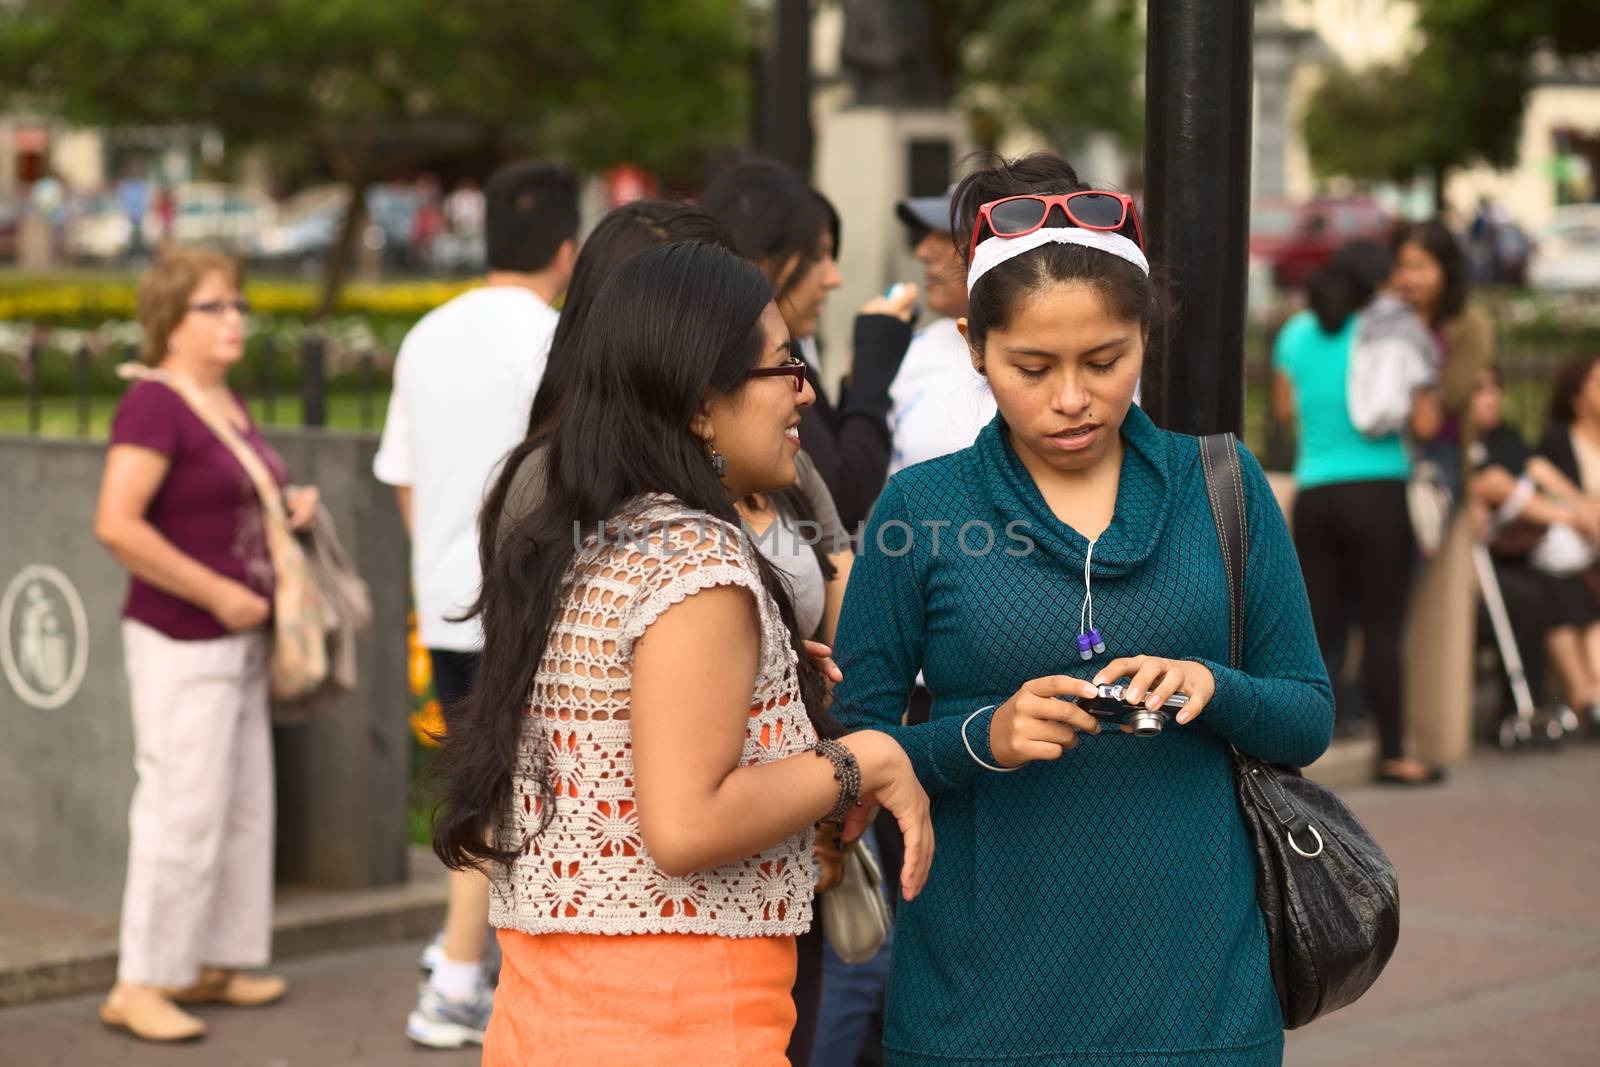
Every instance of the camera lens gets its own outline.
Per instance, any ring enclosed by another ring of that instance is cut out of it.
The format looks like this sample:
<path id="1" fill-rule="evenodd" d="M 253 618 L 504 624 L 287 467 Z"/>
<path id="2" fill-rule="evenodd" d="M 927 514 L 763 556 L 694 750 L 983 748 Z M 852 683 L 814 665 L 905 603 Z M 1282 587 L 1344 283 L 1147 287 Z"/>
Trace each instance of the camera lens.
<path id="1" fill-rule="evenodd" d="M 1129 721 L 1133 733 L 1138 736 L 1151 736 L 1161 733 L 1165 717 L 1159 712 L 1146 709 L 1140 709 L 1130 714 Z"/>

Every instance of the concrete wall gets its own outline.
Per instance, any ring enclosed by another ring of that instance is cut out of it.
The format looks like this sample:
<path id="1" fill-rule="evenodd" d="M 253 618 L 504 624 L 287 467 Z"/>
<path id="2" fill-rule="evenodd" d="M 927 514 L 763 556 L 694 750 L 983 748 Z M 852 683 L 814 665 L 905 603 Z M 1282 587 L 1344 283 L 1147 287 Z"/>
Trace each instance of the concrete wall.
<path id="1" fill-rule="evenodd" d="M 108 917 L 118 910 L 126 857 L 128 801 L 133 787 L 132 744 L 118 617 L 128 579 L 92 537 L 92 519 L 103 461 L 104 443 L 43 441 L 0 436 L 0 598 L 0 632 L 0 822 L 0 891 Z M 297 480 L 321 486 L 344 541 L 372 589 L 377 622 L 360 641 L 360 688 L 322 700 L 306 724 L 275 729 L 279 793 L 279 880 L 349 888 L 395 883 L 405 878 L 409 736 L 405 657 L 406 545 L 391 493 L 369 475 L 375 440 L 364 436 L 308 432 L 271 435 Z M 28 603 L 38 605 L 45 623 L 29 627 L 23 618 Z"/>

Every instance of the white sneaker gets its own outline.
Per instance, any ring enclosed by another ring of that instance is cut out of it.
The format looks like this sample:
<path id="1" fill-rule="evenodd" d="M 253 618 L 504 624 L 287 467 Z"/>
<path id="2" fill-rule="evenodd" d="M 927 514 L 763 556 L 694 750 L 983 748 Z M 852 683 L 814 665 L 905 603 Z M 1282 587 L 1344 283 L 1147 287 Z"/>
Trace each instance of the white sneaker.
<path id="1" fill-rule="evenodd" d="M 420 969 L 426 974 L 430 974 L 445 958 L 443 949 L 444 939 L 444 931 L 441 929 L 424 949 L 419 958 L 418 964 Z"/>
<path id="2" fill-rule="evenodd" d="M 485 979 L 491 987 L 497 986 L 501 964 L 501 955 L 495 931 L 491 929 L 486 944 L 482 964 Z M 418 964 L 420 970 L 425 974 L 431 974 L 445 958 L 444 951 L 444 933 L 442 928 L 425 948 L 419 957 Z"/>
<path id="3" fill-rule="evenodd" d="M 481 981 L 468 1000 L 459 1002 L 450 1000 L 426 981 L 419 985 L 417 1004 L 407 1019 L 406 1034 L 412 1041 L 427 1047 L 439 1049 L 459 1049 L 471 1044 L 482 1046 L 493 1004 L 493 989 Z"/>

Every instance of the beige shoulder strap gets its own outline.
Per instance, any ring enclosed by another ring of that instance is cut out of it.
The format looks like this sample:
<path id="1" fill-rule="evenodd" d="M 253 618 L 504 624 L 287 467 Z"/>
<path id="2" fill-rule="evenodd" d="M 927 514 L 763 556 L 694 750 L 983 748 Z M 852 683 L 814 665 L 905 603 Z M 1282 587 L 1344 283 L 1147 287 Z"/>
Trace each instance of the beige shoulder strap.
<path id="1" fill-rule="evenodd" d="M 249 476 L 270 519 L 286 521 L 286 513 L 279 486 L 260 455 L 244 438 L 236 426 L 220 413 L 213 411 L 192 381 L 161 369 L 126 361 L 117 368 L 118 375 L 126 380 L 157 381 L 172 389 L 235 457 Z"/>

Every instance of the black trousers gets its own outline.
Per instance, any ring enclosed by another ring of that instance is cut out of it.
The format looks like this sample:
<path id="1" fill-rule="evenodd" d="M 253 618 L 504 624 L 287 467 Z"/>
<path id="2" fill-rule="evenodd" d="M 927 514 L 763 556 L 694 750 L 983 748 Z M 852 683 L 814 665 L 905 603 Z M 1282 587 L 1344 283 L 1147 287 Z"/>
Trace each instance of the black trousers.
<path id="1" fill-rule="evenodd" d="M 1558 577 L 1535 570 L 1525 559 L 1495 558 L 1494 566 L 1526 677 L 1536 702 L 1550 690 L 1545 638 L 1552 629 L 1567 627 L 1583 630 L 1600 620 L 1600 610 L 1581 577 Z M 1480 622 L 1480 632 L 1490 633 L 1488 621 Z"/>
<path id="2" fill-rule="evenodd" d="M 1352 623 L 1362 630 L 1362 684 L 1367 703 L 1377 727 L 1381 758 L 1394 760 L 1402 756 L 1402 626 L 1410 590 L 1416 546 L 1407 508 L 1404 481 L 1378 480 L 1319 486 L 1299 491 L 1293 507 L 1294 540 L 1308 592 L 1317 637 L 1326 663 L 1342 662 L 1342 652 Z"/>
<path id="3" fill-rule="evenodd" d="M 793 992 L 797 1015 L 797 1019 L 786 1053 L 792 1067 L 810 1067 L 820 1013 L 824 941 L 818 909 L 819 901 L 814 897 L 813 905 L 815 918 L 810 929 L 797 937 L 797 974 Z"/>
<path id="4" fill-rule="evenodd" d="M 435 690 L 443 710 L 447 712 L 454 705 L 466 697 L 475 681 L 480 657 L 478 653 L 433 649 L 428 650 L 433 669 Z"/>

